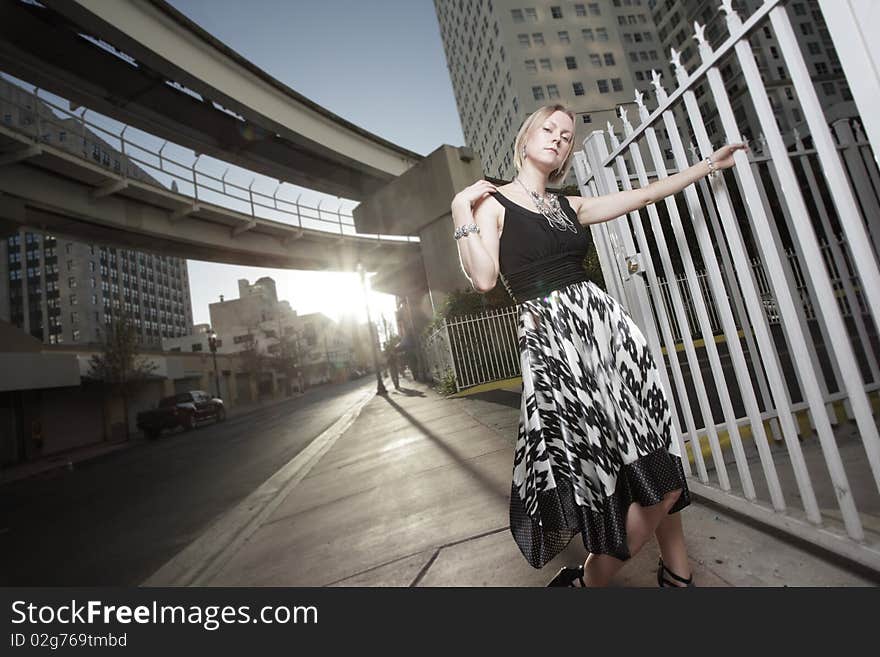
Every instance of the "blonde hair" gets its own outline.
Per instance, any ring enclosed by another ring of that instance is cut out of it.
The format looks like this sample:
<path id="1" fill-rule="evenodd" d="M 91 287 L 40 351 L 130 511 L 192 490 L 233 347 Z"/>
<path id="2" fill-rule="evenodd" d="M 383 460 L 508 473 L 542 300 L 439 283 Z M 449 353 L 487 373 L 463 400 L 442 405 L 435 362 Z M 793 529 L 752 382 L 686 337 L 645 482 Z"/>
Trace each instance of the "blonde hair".
<path id="1" fill-rule="evenodd" d="M 526 118 L 519 130 L 514 145 L 514 165 L 519 172 L 523 165 L 523 148 L 528 137 L 535 124 L 541 124 L 554 113 L 558 111 L 565 113 L 569 117 L 576 129 L 576 122 L 574 113 L 563 105 L 556 104 L 543 106 Z M 555 183 L 564 180 L 570 165 L 574 150 L 574 134 L 572 134 L 572 140 L 569 146 L 569 152 L 561 165 L 550 174 L 549 181 Z"/>

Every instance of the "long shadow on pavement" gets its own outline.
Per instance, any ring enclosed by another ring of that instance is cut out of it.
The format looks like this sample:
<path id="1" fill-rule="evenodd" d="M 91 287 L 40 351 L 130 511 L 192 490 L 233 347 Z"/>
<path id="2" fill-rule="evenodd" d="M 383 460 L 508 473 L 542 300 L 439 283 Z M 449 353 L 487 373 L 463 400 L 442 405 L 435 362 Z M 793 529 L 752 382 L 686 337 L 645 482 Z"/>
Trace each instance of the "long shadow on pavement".
<path id="1" fill-rule="evenodd" d="M 480 483 L 488 490 L 505 501 L 509 501 L 509 491 L 506 490 L 500 491 L 495 487 L 494 482 L 478 469 L 472 466 L 468 460 L 464 459 L 454 450 L 447 445 L 443 438 L 430 430 L 413 416 L 388 396 L 381 397 L 390 405 L 413 426 L 451 456 L 456 462 L 466 470 Z"/>

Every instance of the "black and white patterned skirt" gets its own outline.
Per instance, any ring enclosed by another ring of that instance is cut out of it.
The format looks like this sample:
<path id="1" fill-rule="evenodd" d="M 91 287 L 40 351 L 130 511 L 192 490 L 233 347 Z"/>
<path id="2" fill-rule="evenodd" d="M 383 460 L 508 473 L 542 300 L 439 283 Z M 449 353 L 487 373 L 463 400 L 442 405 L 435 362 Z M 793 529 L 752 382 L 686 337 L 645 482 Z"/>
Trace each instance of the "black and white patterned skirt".
<path id="1" fill-rule="evenodd" d="M 540 298 L 519 303 L 518 335 L 523 383 L 520 425 L 515 449 L 510 507 L 510 528 L 516 542 L 529 564 L 540 569 L 580 534 L 588 552 L 609 554 L 624 560 L 630 557 L 626 539 L 626 513 L 633 501 L 645 506 L 659 503 L 667 492 L 683 489 L 671 512 L 676 512 L 691 503 L 677 443 L 673 437 L 670 408 L 656 364 L 643 334 L 621 304 L 591 282 L 576 282 Z"/>

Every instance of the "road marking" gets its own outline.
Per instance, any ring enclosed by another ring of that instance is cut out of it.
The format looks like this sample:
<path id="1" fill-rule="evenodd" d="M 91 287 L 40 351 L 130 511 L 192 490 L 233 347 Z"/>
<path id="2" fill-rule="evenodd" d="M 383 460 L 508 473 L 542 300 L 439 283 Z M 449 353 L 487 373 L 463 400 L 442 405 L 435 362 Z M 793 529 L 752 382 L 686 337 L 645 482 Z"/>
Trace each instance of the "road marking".
<path id="1" fill-rule="evenodd" d="M 335 422 L 249 496 L 224 514 L 194 541 L 167 562 L 139 586 L 147 587 L 188 586 L 206 586 L 240 548 L 245 541 L 258 529 L 338 439 L 349 429 L 364 407 L 376 395 L 373 389 L 352 406 Z"/>

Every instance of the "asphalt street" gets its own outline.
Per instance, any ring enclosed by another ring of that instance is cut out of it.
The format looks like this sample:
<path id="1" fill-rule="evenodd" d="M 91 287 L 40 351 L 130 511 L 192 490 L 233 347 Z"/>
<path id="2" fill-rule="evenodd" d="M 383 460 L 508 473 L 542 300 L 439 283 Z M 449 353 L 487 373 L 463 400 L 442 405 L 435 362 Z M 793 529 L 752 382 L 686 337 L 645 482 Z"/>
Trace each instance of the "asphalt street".
<path id="1" fill-rule="evenodd" d="M 167 433 L 155 441 L 139 441 L 131 447 L 79 465 L 0 486 L 0 584 L 7 586 L 135 586 L 202 533 L 218 516 L 250 494 L 370 391 L 376 379 L 368 377 L 353 382 L 317 387 L 290 401 L 188 432 Z"/>

